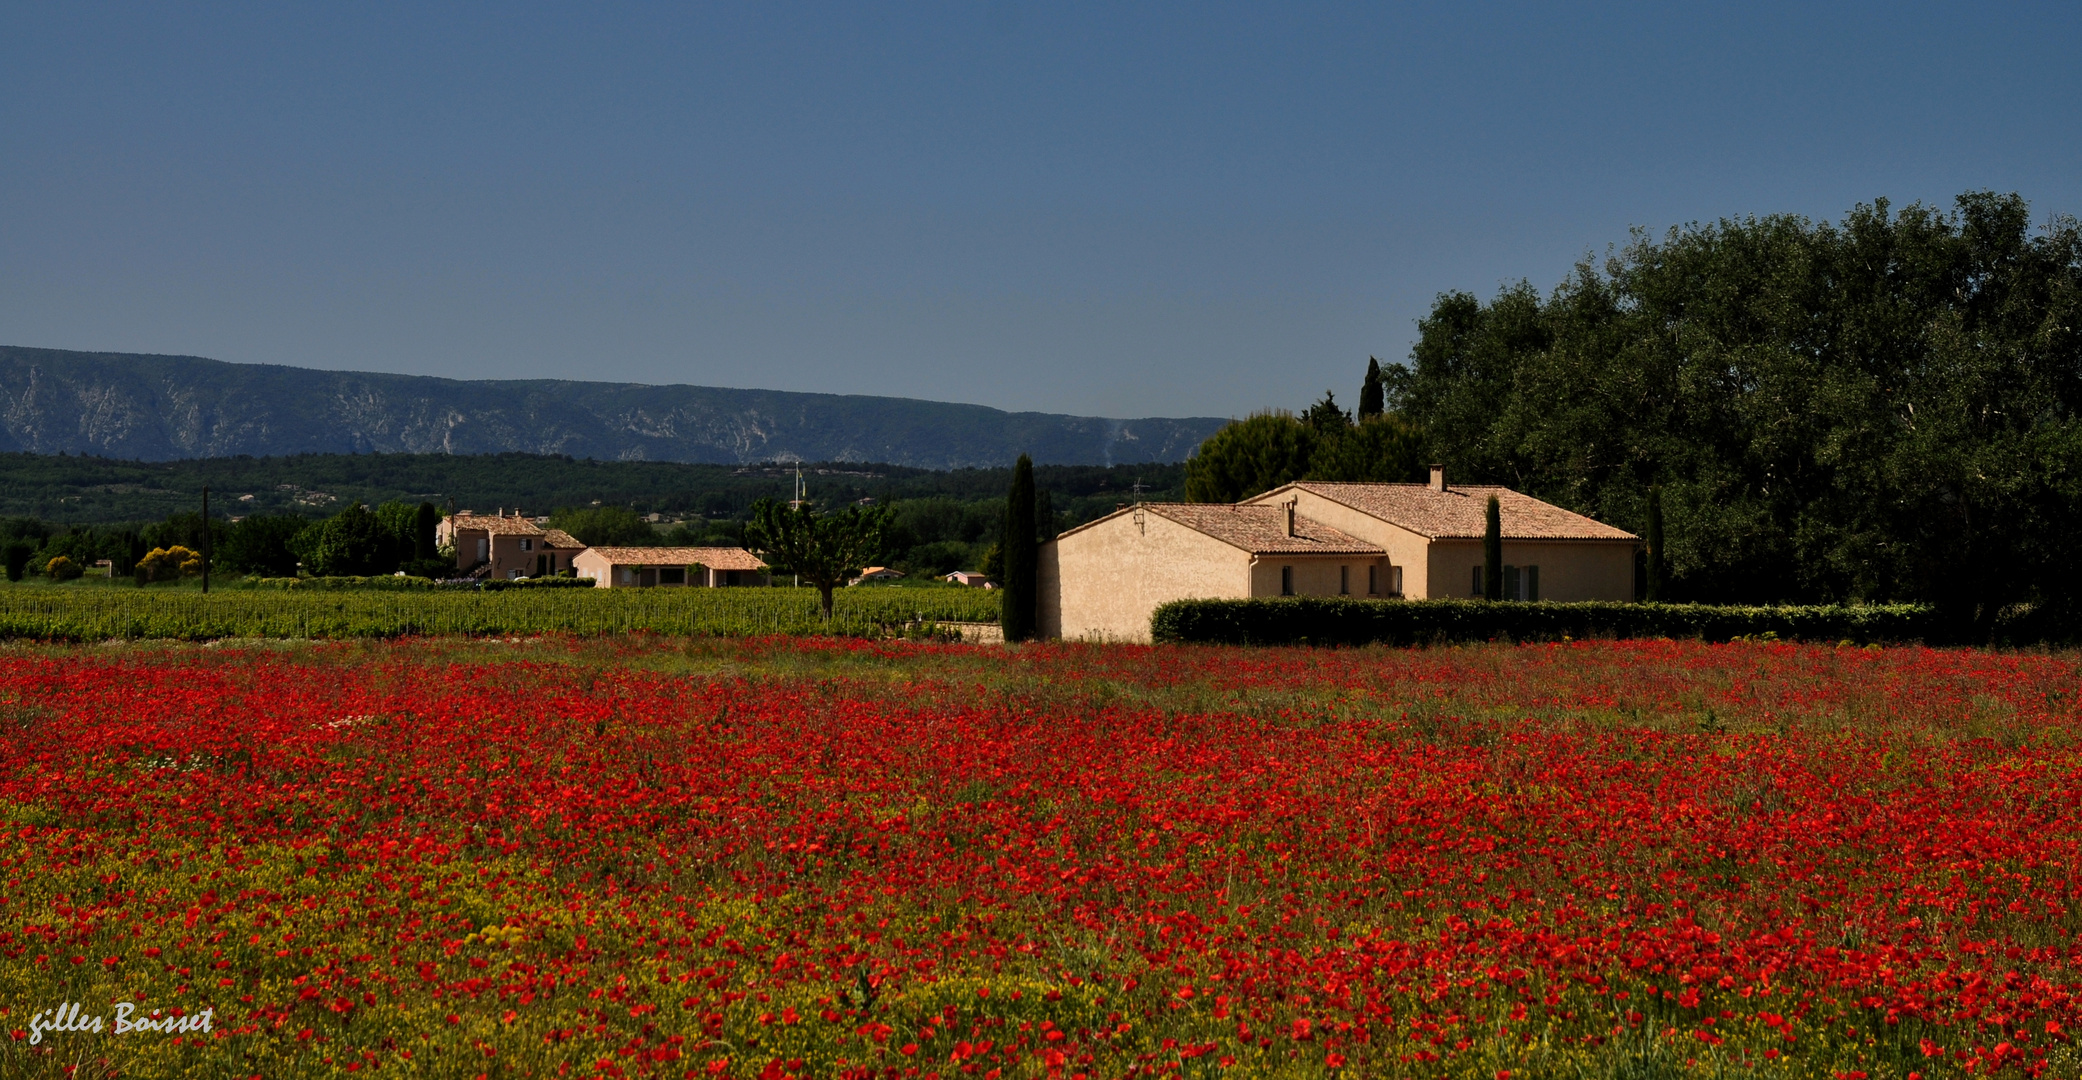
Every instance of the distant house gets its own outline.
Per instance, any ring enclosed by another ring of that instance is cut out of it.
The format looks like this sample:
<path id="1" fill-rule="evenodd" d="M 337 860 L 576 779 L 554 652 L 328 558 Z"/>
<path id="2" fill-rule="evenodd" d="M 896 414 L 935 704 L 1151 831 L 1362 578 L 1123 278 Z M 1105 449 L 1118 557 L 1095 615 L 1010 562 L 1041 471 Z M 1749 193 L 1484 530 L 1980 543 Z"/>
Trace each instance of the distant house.
<path id="1" fill-rule="evenodd" d="M 1636 535 L 1499 485 L 1448 486 L 1443 467 L 1434 466 L 1429 484 L 1377 484 L 1304 481 L 1286 485 L 1247 501 L 1257 505 L 1294 504 L 1299 513 L 1380 545 L 1406 582 L 1410 598 L 1476 597 L 1484 594 L 1482 540 L 1489 496 L 1498 498 L 1503 549 L 1504 598 L 1525 601 L 1633 600 L 1635 596 L 1635 553 L 1641 542 Z"/>
<path id="2" fill-rule="evenodd" d="M 1381 594 L 1389 586 L 1386 553 L 1379 545 L 1297 515 L 1287 506 L 1152 503 L 1125 507 L 1042 544 L 1037 574 L 1039 631 L 1046 637 L 1149 641 L 1151 614 L 1158 605 L 1175 599 L 1296 595 Z"/>
<path id="3" fill-rule="evenodd" d="M 1038 570 L 1038 622 L 1043 636 L 1147 641 L 1154 608 L 1175 599 L 1317 595 L 1381 599 L 1482 596 L 1482 541 L 1488 497 L 1498 496 L 1504 549 L 1504 595 L 1515 600 L 1630 600 L 1634 594 L 1635 535 L 1508 489 L 1490 486 L 1448 487 L 1442 469 L 1434 468 L 1431 484 L 1293 483 L 1239 504 L 1142 504 L 1117 510 L 1042 545 Z"/>
<path id="4" fill-rule="evenodd" d="M 876 582 L 902 579 L 905 575 L 901 572 L 889 567 L 871 566 L 864 569 L 861 575 L 851 580 L 848 585 L 857 585 L 867 582 Z"/>
<path id="5" fill-rule="evenodd" d="M 724 547 L 598 547 L 585 549 L 573 560 L 577 577 L 592 579 L 598 588 L 677 586 L 682 587 L 742 587 L 767 585 L 770 579 L 764 563 L 745 549 Z"/>
<path id="6" fill-rule="evenodd" d="M 970 587 L 995 588 L 995 583 L 985 575 L 979 572 L 958 570 L 944 576 L 943 580 Z"/>
<path id="7" fill-rule="evenodd" d="M 453 544 L 456 554 L 456 569 L 459 574 L 474 574 L 503 579 L 551 576 L 571 570 L 574 559 L 586 546 L 563 530 L 545 527 L 515 511 L 509 516 L 502 508 L 497 515 L 482 515 L 465 510 L 440 521 L 436 529 L 437 543 Z"/>

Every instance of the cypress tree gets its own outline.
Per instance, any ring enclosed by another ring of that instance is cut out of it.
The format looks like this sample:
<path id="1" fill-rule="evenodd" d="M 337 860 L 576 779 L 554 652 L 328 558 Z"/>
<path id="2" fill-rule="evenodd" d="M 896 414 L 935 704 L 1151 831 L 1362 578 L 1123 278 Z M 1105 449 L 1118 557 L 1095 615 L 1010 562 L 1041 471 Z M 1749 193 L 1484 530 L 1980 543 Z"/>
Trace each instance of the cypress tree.
<path id="1" fill-rule="evenodd" d="M 1357 418 L 1362 422 L 1371 417 L 1383 414 L 1385 410 L 1385 393 L 1381 371 L 1377 358 L 1370 357 L 1367 370 L 1358 401 Z"/>
<path id="2" fill-rule="evenodd" d="M 1661 601 L 1664 588 L 1664 528 L 1659 486 L 1651 486 L 1648 496 L 1646 579 L 1645 599 L 1650 602 Z"/>
<path id="3" fill-rule="evenodd" d="M 1037 620 L 1038 552 L 1035 491 L 1031 459 L 1023 453 L 1016 464 L 1008 501 L 1002 550 L 1004 573 L 1001 601 L 1001 624 L 1006 642 L 1025 641 L 1034 635 Z"/>
<path id="4" fill-rule="evenodd" d="M 1495 601 L 1503 600 L 1503 556 L 1500 515 L 1500 504 L 1497 496 L 1493 495 L 1488 498 L 1485 515 L 1485 529 L 1483 542 L 1484 562 L 1484 576 L 1483 589 L 1485 599 Z"/>
<path id="5" fill-rule="evenodd" d="M 413 560 L 429 560 L 437 557 L 436 530 L 440 515 L 431 502 L 422 501 L 415 514 L 413 536 Z"/>

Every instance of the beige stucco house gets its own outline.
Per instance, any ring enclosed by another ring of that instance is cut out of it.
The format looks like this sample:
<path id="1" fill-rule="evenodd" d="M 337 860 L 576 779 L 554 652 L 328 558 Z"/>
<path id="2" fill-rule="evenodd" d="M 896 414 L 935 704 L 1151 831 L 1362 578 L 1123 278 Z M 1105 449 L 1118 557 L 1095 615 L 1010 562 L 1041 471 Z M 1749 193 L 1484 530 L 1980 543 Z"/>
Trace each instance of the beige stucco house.
<path id="1" fill-rule="evenodd" d="M 584 549 L 573 561 L 577 577 L 591 579 L 599 588 L 677 586 L 710 587 L 762 586 L 770 583 L 765 564 L 743 548 L 717 547 L 599 547 Z"/>
<path id="2" fill-rule="evenodd" d="M 480 515 L 466 510 L 447 517 L 436 528 L 437 543 L 454 545 L 458 574 L 472 574 L 489 563 L 486 575 L 502 579 L 551 576 L 571 570 L 573 560 L 586 546 L 562 530 L 544 526 L 516 511 L 511 516 L 502 509 L 495 515 Z"/>
<path id="3" fill-rule="evenodd" d="M 1637 536 L 1506 488 L 1491 486 L 1450 487 L 1436 466 L 1430 484 L 1291 483 L 1240 504 L 1139 504 L 1063 533 L 1041 547 L 1038 571 L 1039 630 L 1043 636 L 1147 642 L 1154 608 L 1176 599 L 1316 595 L 1382 599 L 1482 596 L 1483 538 L 1488 497 L 1499 498 L 1506 598 L 1520 600 L 1632 600 Z"/>
<path id="4" fill-rule="evenodd" d="M 1401 583 L 1400 594 L 1414 599 L 1482 596 L 1483 539 L 1487 501 L 1493 494 L 1499 501 L 1506 599 L 1536 601 L 1634 600 L 1636 551 L 1642 541 L 1633 534 L 1501 486 L 1448 486 L 1443 468 L 1433 466 L 1430 484 L 1296 482 L 1246 501 L 1256 505 L 1294 504 L 1297 512 L 1382 546 Z"/>
<path id="5" fill-rule="evenodd" d="M 1038 569 L 1038 629 L 1043 636 L 1107 640 L 1148 641 L 1152 611 L 1166 601 L 1190 598 L 1241 598 L 1288 595 L 1384 595 L 1392 582 L 1385 550 L 1378 544 L 1294 512 L 1292 505 L 1149 504 L 1127 507 L 1062 534 L 1041 546 Z"/>

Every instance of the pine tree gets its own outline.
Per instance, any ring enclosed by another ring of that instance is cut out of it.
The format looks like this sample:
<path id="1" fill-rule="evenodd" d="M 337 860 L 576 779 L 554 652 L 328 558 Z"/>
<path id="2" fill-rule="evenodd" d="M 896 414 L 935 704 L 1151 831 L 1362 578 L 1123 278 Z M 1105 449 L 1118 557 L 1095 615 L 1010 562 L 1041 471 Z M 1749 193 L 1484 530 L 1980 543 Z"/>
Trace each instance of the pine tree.
<path id="1" fill-rule="evenodd" d="M 1321 437 L 1334 438 L 1346 432 L 1352 426 L 1353 418 L 1335 403 L 1334 392 L 1326 390 L 1325 397 L 1302 414 L 1301 420 Z"/>
<path id="2" fill-rule="evenodd" d="M 1483 588 L 1485 599 L 1496 601 L 1503 600 L 1503 557 L 1499 499 L 1493 495 L 1488 498 L 1485 516 L 1485 530 L 1483 543 L 1484 561 L 1484 573 Z"/>
<path id="3" fill-rule="evenodd" d="M 1008 642 L 1024 641 L 1033 636 L 1037 625 L 1038 553 L 1035 491 L 1032 464 L 1028 455 L 1022 454 L 1016 464 L 1008 501 L 1002 549 L 1004 577 L 1002 582 L 1001 617 L 1004 639 Z"/>
<path id="4" fill-rule="evenodd" d="M 1358 401 L 1357 417 L 1362 422 L 1369 418 L 1383 414 L 1385 410 L 1385 392 L 1382 374 L 1377 358 L 1369 357 L 1369 363 Z"/>

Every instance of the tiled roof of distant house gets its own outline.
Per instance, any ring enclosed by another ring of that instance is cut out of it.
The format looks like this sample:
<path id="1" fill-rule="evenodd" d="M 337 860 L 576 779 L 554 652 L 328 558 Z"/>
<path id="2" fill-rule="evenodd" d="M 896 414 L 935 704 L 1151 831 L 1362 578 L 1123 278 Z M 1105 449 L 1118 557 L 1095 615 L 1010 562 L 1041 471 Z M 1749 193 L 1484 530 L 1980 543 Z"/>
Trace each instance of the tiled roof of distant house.
<path id="1" fill-rule="evenodd" d="M 1291 488 L 1305 490 L 1431 539 L 1479 539 L 1486 533 L 1486 502 L 1491 495 L 1498 497 L 1502 537 L 1515 540 L 1544 539 L 1639 541 L 1636 535 L 1505 487 L 1480 485 L 1450 486 L 1441 491 L 1424 484 L 1386 484 L 1301 481 L 1257 498 L 1266 501 Z"/>
<path id="2" fill-rule="evenodd" d="M 595 547 L 587 550 L 613 565 L 684 567 L 698 564 L 715 570 L 736 571 L 760 570 L 765 565 L 758 558 L 742 548 L 716 547 Z"/>
<path id="3" fill-rule="evenodd" d="M 565 531 L 555 528 L 546 528 L 543 533 L 544 542 L 551 547 L 576 549 L 583 548 L 587 546 Z"/>
<path id="4" fill-rule="evenodd" d="M 512 516 L 480 515 L 468 512 L 461 512 L 450 518 L 451 528 L 456 531 L 475 530 L 495 535 L 543 536 L 545 531 L 527 518 Z"/>
<path id="5" fill-rule="evenodd" d="M 1284 505 L 1254 505 L 1147 503 L 1139 508 L 1254 554 L 1334 554 L 1383 555 L 1383 548 L 1316 521 L 1298 515 L 1294 520 L 1293 535 L 1288 535 Z M 1132 508 L 1115 514 L 1133 512 Z"/>

